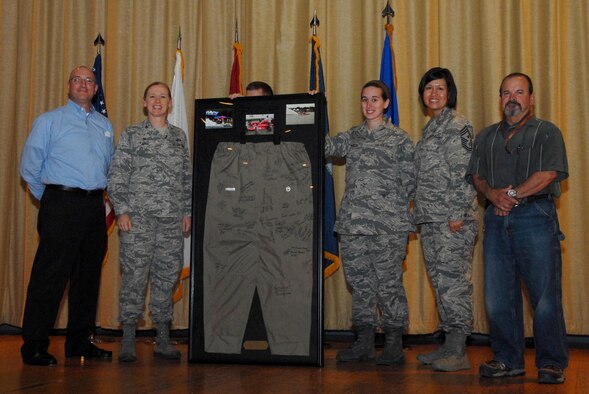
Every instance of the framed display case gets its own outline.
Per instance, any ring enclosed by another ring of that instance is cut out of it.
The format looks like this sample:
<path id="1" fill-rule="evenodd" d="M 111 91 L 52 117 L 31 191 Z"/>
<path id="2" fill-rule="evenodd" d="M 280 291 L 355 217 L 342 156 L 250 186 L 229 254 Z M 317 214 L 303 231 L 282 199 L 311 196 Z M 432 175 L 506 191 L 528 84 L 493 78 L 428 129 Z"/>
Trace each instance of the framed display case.
<path id="1" fill-rule="evenodd" d="M 189 362 L 212 362 L 322 365 L 323 297 L 322 242 L 325 99 L 323 95 L 294 94 L 256 97 L 205 99 L 196 100 L 194 152 L 192 250 L 190 306 Z"/>

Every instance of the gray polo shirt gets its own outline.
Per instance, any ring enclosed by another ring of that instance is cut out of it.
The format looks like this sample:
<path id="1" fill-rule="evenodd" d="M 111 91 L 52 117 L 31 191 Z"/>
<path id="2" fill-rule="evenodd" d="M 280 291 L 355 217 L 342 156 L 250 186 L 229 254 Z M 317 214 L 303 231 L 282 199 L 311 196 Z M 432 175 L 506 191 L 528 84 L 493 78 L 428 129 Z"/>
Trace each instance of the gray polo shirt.
<path id="1" fill-rule="evenodd" d="M 480 132 L 476 139 L 466 176 L 468 182 L 473 183 L 472 176 L 477 174 L 484 178 L 492 188 L 504 188 L 510 185 L 515 188 L 531 176 L 534 172 L 543 171 L 556 171 L 557 175 L 555 180 L 545 188 L 536 194 L 551 194 L 557 197 L 561 193 L 560 182 L 568 177 L 568 166 L 565 146 L 561 131 L 550 122 L 533 117 L 507 142 L 507 150 L 506 143 L 508 131 L 502 129 L 500 122 L 485 128 Z"/>

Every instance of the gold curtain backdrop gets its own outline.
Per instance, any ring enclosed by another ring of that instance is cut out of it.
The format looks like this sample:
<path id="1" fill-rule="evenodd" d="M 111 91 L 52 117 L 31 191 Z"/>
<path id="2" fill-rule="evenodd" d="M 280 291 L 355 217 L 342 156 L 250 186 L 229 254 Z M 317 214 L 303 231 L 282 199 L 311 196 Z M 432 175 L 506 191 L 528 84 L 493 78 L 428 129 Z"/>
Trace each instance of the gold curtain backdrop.
<path id="1" fill-rule="evenodd" d="M 107 42 L 103 50 L 103 80 L 108 111 L 118 139 L 124 127 L 142 120 L 142 93 L 147 84 L 156 80 L 172 82 L 177 33 L 181 27 L 185 68 L 184 87 L 192 140 L 195 99 L 228 96 L 235 22 L 237 18 L 243 51 L 243 81 L 266 80 L 278 94 L 307 92 L 309 82 L 311 19 L 315 9 L 321 22 L 319 29 L 332 135 L 361 122 L 360 89 L 365 81 L 378 78 L 384 35 L 383 0 L 0 0 L 0 79 L 1 83 L 0 108 L 3 125 L 0 131 L 0 233 L 0 323 L 20 326 L 28 281 L 38 240 L 36 230 L 38 204 L 29 196 L 18 172 L 21 151 L 35 117 L 66 102 L 66 85 L 69 71 L 79 64 L 92 65 L 96 52 L 93 42 L 99 31 Z M 589 182 L 584 172 L 589 153 L 589 143 L 583 126 L 589 124 L 589 98 L 585 92 L 589 82 L 589 4 L 582 0 L 394 0 L 394 45 L 396 57 L 400 125 L 417 143 L 427 119 L 420 108 L 417 87 L 422 74 L 432 66 L 445 66 L 453 72 L 459 91 L 458 108 L 478 130 L 500 119 L 498 92 L 501 77 L 516 70 L 530 74 L 535 84 L 537 115 L 558 125 L 563 132 L 568 152 L 570 177 L 563 185 L 564 192 L 558 203 L 561 225 L 566 237 L 563 245 L 563 300 L 568 333 L 589 335 L 589 304 L 586 300 L 589 270 L 584 258 L 588 255 L 589 209 L 582 201 L 589 192 Z M 437 315 L 432 289 L 425 272 L 419 236 L 413 234 L 407 252 L 405 279 L 410 311 L 410 335 L 436 331 Z M 117 329 L 119 278 L 118 235 L 115 230 L 109 238 L 109 256 L 103 269 L 97 326 Z M 342 268 L 325 281 L 325 329 L 350 329 L 351 301 Z M 483 296 L 482 228 L 473 262 L 475 332 L 488 333 Z M 175 306 L 174 328 L 188 328 L 188 291 Z M 337 165 L 334 171 L 337 202 L 344 189 L 344 168 Z M 67 305 L 64 301 L 56 326 L 65 327 Z M 530 311 L 528 307 L 526 334 L 531 335 Z M 143 327 L 152 326 L 147 315 Z"/>

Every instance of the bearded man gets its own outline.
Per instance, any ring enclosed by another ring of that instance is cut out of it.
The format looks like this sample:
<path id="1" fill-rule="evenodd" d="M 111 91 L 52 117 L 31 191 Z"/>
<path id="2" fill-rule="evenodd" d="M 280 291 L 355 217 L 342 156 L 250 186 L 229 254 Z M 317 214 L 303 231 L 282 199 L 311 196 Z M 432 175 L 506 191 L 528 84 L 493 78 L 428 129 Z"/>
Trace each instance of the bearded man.
<path id="1" fill-rule="evenodd" d="M 568 350 L 562 303 L 562 260 L 560 243 L 564 238 L 559 226 L 555 200 L 561 193 L 560 182 L 568 177 L 567 156 L 561 131 L 552 123 L 535 117 L 533 109 L 535 99 L 531 77 L 521 73 L 511 73 L 502 80 L 500 91 L 500 102 L 503 113 L 502 121 L 483 129 L 477 136 L 466 177 L 487 200 L 487 207 L 484 216 L 484 245 L 485 302 L 490 330 L 490 337 L 493 359 L 480 366 L 480 376 L 488 378 L 521 376 L 525 374 L 524 363 L 524 350 L 525 346 L 521 282 L 525 284 L 534 313 L 533 327 L 539 383 L 564 383 L 563 369 L 568 366 Z"/>

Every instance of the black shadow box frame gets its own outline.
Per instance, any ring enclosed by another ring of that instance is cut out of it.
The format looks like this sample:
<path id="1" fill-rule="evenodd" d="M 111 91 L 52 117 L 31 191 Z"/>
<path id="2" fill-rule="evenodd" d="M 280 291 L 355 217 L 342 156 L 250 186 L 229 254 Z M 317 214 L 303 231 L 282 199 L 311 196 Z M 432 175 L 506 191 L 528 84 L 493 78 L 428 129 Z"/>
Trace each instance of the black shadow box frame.
<path id="1" fill-rule="evenodd" d="M 195 100 L 195 131 L 194 146 L 192 246 L 189 334 L 189 362 L 204 362 L 301 365 L 322 366 L 323 362 L 323 276 L 321 260 L 322 246 L 324 139 L 326 104 L 324 95 L 292 94 L 257 97 L 243 97 L 233 100 L 225 98 Z M 263 344 L 267 338 L 258 294 L 255 290 L 240 354 L 212 353 L 204 351 L 203 290 L 203 270 L 204 266 L 203 245 L 206 207 L 212 158 L 219 142 L 272 142 L 276 143 L 285 142 L 303 142 L 311 163 L 313 190 L 313 282 L 311 312 L 310 348 L 307 356 L 271 354 L 269 347 L 256 348 L 255 344 Z M 262 119 L 252 119 L 252 114 L 273 114 L 272 125 Z"/>

